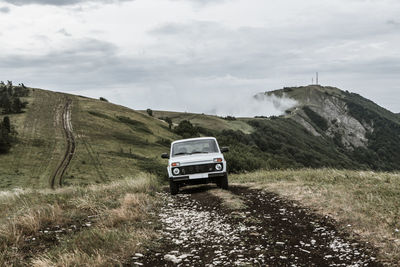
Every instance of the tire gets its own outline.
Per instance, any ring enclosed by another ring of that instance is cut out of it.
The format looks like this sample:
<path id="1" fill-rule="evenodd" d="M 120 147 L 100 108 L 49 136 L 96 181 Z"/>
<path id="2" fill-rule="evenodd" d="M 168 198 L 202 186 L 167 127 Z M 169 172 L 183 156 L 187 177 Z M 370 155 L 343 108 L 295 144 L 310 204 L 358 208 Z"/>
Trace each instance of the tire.
<path id="1" fill-rule="evenodd" d="M 217 183 L 217 186 L 223 189 L 227 190 L 229 186 L 228 185 L 228 175 L 226 174 L 222 177 L 221 177 Z"/>
<path id="2" fill-rule="evenodd" d="M 178 194 L 179 190 L 178 184 L 171 180 L 170 181 L 170 193 L 171 195 L 175 195 Z"/>

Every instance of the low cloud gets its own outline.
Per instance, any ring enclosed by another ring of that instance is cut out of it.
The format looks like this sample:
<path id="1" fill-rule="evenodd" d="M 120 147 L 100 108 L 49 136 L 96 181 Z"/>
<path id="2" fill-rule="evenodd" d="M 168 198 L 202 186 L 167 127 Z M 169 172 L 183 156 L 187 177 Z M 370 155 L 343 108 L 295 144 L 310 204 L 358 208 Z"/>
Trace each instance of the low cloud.
<path id="1" fill-rule="evenodd" d="M 225 116 L 245 117 L 282 115 L 288 109 L 292 108 L 298 104 L 295 100 L 285 97 L 280 97 L 273 95 L 269 96 L 265 95 L 255 98 L 254 96 L 246 95 L 236 95 L 232 94 L 228 95 L 220 95 L 216 94 L 214 100 L 206 101 L 201 108 L 203 109 L 202 113 L 214 115 Z"/>

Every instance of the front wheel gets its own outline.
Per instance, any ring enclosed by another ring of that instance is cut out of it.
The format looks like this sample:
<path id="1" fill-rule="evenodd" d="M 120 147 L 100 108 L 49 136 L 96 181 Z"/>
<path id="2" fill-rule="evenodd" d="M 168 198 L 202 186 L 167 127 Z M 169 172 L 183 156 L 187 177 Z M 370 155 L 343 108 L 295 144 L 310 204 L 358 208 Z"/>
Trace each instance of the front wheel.
<path id="1" fill-rule="evenodd" d="M 179 190 L 178 184 L 176 183 L 172 180 L 170 180 L 170 191 L 171 195 L 175 195 L 178 194 Z"/>
<path id="2" fill-rule="evenodd" d="M 222 177 L 221 177 L 217 183 L 217 186 L 223 189 L 227 190 L 228 188 L 228 175 L 226 174 Z"/>

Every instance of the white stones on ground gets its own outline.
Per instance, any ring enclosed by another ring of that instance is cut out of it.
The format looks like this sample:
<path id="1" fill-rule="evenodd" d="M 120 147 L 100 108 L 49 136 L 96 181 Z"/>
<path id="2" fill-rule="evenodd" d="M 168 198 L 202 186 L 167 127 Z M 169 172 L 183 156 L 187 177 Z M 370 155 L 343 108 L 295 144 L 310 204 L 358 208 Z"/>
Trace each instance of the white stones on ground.
<path id="1" fill-rule="evenodd" d="M 180 259 L 174 255 L 170 254 L 166 254 L 165 256 L 164 254 L 164 258 L 166 261 L 170 261 L 176 264 L 180 263 L 183 260 L 181 259 Z"/>
<path id="2" fill-rule="evenodd" d="M 144 255 L 140 253 L 135 253 L 135 256 L 138 257 L 143 257 Z"/>
<path id="3" fill-rule="evenodd" d="M 300 248 L 299 249 L 299 250 L 309 254 L 312 253 L 310 251 Z"/>

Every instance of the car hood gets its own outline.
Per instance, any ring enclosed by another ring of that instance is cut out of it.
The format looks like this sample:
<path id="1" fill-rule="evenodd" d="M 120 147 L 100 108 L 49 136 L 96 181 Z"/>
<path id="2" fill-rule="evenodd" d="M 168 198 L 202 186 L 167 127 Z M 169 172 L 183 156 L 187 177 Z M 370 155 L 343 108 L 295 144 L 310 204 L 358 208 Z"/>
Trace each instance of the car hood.
<path id="1" fill-rule="evenodd" d="M 220 158 L 224 159 L 223 155 L 220 153 L 210 153 L 206 154 L 198 154 L 190 155 L 178 156 L 170 159 L 170 163 L 177 162 L 179 162 L 181 166 L 195 164 L 202 164 L 213 162 L 214 157 L 215 158 Z"/>

